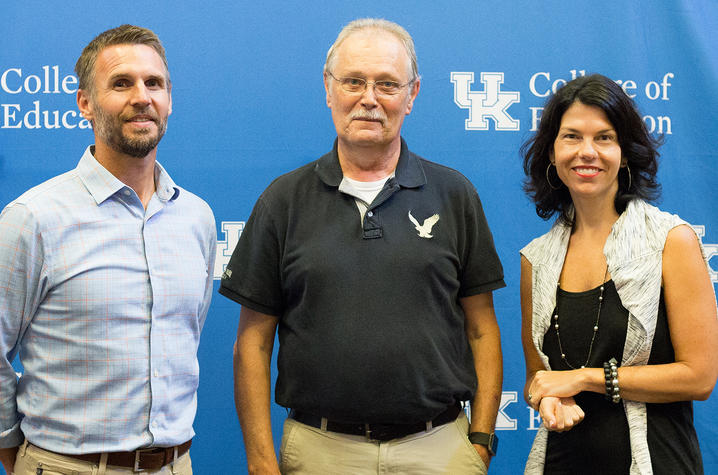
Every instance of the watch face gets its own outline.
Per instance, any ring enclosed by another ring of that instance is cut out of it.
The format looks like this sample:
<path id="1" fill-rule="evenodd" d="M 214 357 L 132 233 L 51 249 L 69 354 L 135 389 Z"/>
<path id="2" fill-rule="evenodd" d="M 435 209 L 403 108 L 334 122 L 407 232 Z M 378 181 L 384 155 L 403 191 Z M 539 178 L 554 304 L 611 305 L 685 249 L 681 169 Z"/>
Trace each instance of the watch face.
<path id="1" fill-rule="evenodd" d="M 488 447 L 488 449 L 491 455 L 496 455 L 497 450 L 498 446 L 498 437 L 496 437 L 492 432 L 490 439 L 490 444 Z"/>
<path id="2" fill-rule="evenodd" d="M 498 437 L 493 433 L 489 434 L 480 432 L 474 432 L 469 435 L 469 439 L 472 444 L 485 445 L 491 455 L 496 455 L 497 450 L 498 446 Z"/>

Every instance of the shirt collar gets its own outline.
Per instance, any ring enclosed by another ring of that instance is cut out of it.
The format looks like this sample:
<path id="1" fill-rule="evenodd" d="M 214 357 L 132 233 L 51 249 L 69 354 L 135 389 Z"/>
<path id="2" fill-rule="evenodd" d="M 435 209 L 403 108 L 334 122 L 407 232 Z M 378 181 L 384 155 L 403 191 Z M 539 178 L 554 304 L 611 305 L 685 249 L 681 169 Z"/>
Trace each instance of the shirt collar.
<path id="1" fill-rule="evenodd" d="M 155 174 L 156 192 L 159 199 L 164 202 L 175 200 L 179 195 L 180 189 L 174 182 L 161 164 L 156 161 L 155 164 Z"/>
<path id="2" fill-rule="evenodd" d="M 93 155 L 94 149 L 93 145 L 87 147 L 85 152 L 81 158 L 76 169 L 78 175 L 88 190 L 95 200 L 98 205 L 119 191 L 127 187 L 125 184 L 118 179 L 98 162 Z M 178 198 L 180 190 L 159 162 L 155 162 L 155 173 L 156 193 L 158 198 L 164 202 Z"/>
<path id="3" fill-rule="evenodd" d="M 400 154 L 395 173 L 395 180 L 400 186 L 408 188 L 413 188 L 421 186 L 426 183 L 426 178 L 418 156 L 409 151 L 406 143 L 402 137 Z M 338 157 L 337 146 L 338 140 L 335 140 L 332 151 L 324 155 L 316 162 L 315 171 L 323 182 L 330 186 L 338 187 L 344 177 L 341 168 Z"/>

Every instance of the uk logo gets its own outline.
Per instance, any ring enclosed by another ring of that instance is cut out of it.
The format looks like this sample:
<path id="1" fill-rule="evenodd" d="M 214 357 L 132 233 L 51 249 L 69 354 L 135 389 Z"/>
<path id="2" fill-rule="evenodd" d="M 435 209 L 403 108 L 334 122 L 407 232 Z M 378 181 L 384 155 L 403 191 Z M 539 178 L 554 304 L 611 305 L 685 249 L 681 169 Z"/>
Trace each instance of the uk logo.
<path id="1" fill-rule="evenodd" d="M 489 130 L 489 123 L 488 119 L 492 119 L 494 124 L 494 130 L 501 131 L 520 131 L 520 121 L 512 117 L 507 111 L 511 105 L 520 101 L 520 93 L 516 91 L 502 91 L 500 87 L 504 80 L 504 73 L 498 72 L 482 72 L 480 76 L 484 87 L 484 91 L 471 91 L 470 87 L 474 81 L 474 72 L 451 72 L 451 80 L 454 85 L 454 101 L 460 108 L 469 109 L 469 117 L 465 122 L 465 130 Z"/>
<path id="2" fill-rule="evenodd" d="M 703 243 L 703 247 L 705 251 L 708 262 L 708 269 L 709 275 L 713 284 L 718 284 L 718 270 L 712 267 L 713 257 L 718 258 L 718 244 L 709 244 Z M 702 239 L 705 234 L 705 225 L 693 225 L 692 227 L 698 236 Z"/>
<path id="3" fill-rule="evenodd" d="M 221 225 L 221 229 L 225 239 L 217 241 L 216 252 L 216 258 L 214 272 L 214 279 L 221 279 L 232 254 L 238 242 L 245 223 L 244 221 L 235 222 L 231 222 L 222 221 Z"/>
<path id="4" fill-rule="evenodd" d="M 517 419 L 510 417 L 505 411 L 509 405 L 518 401 L 518 391 L 503 391 L 502 394 L 499 409 L 496 420 L 495 429 L 498 430 L 517 430 Z M 470 404 L 466 404 L 464 408 L 468 418 L 471 419 L 471 409 Z"/>

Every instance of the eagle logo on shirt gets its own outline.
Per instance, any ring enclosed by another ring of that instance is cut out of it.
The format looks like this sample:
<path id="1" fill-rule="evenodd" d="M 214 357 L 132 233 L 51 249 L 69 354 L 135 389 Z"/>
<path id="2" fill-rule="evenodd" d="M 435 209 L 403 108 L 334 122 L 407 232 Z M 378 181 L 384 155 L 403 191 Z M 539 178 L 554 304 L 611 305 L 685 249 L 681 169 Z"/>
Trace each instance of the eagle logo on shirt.
<path id="1" fill-rule="evenodd" d="M 439 214 L 435 214 L 429 217 L 424 220 L 423 224 L 420 225 L 416 218 L 415 219 L 409 210 L 408 216 L 411 222 L 414 224 L 415 228 L 418 232 L 418 236 L 423 238 L 430 239 L 434 236 L 431 234 L 433 226 L 437 223 L 440 218 Z"/>

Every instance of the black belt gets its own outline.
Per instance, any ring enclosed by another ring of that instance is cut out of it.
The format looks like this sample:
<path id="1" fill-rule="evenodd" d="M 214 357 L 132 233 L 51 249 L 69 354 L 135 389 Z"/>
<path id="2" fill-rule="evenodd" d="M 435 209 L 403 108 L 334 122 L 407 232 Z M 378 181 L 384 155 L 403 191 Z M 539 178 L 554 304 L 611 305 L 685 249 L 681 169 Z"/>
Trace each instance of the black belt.
<path id="1" fill-rule="evenodd" d="M 458 402 L 448 408 L 432 420 L 428 422 L 421 422 L 405 424 L 366 424 L 346 423 L 327 420 L 325 429 L 328 431 L 353 435 L 362 435 L 372 440 L 387 441 L 416 433 L 454 421 L 458 416 L 462 409 L 462 405 Z M 322 428 L 322 418 L 323 417 L 292 409 L 290 413 L 289 417 L 301 423 L 317 428 Z"/>

